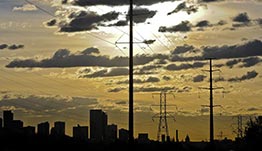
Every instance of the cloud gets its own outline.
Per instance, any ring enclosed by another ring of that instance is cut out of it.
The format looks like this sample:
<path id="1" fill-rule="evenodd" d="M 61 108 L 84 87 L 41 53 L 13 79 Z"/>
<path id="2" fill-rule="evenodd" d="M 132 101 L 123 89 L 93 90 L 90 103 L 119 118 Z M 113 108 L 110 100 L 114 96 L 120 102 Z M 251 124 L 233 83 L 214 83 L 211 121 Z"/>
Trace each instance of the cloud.
<path id="1" fill-rule="evenodd" d="M 170 81 L 172 78 L 173 77 L 167 76 L 163 76 L 162 79 L 166 81 Z"/>
<path id="2" fill-rule="evenodd" d="M 200 82 L 204 81 L 204 80 L 207 76 L 202 75 L 198 75 L 194 77 L 193 78 L 193 82 Z"/>
<path id="3" fill-rule="evenodd" d="M 245 12 L 243 13 L 241 13 L 237 15 L 233 18 L 233 21 L 242 23 L 246 23 L 250 22 L 250 19 L 247 13 Z"/>
<path id="4" fill-rule="evenodd" d="M 254 41 L 250 41 L 243 44 L 235 45 L 228 46 L 228 45 L 221 46 L 207 47 L 209 46 L 203 47 L 202 46 L 203 52 L 203 53 L 202 57 L 205 58 L 213 58 L 213 57 L 218 59 L 233 58 L 239 58 L 253 56 L 262 56 L 262 50 L 261 52 L 262 46 L 262 42 L 259 40 L 252 40 Z"/>
<path id="5" fill-rule="evenodd" d="M 0 47 L 0 49 L 4 49 L 8 47 L 8 45 L 6 44 L 1 44 Z"/>
<path id="6" fill-rule="evenodd" d="M 98 70 L 93 72 L 88 72 L 86 75 L 84 72 L 80 71 L 79 74 L 80 72 L 79 78 L 93 78 L 102 77 L 106 77 L 121 76 L 128 75 L 129 71 L 128 68 L 122 68 L 118 67 L 120 68 L 111 68 Z"/>
<path id="7" fill-rule="evenodd" d="M 153 18 L 155 15 L 157 11 L 152 11 L 146 8 L 137 7 L 135 8 L 134 8 L 133 12 L 134 16 L 133 19 L 135 23 L 143 23 L 149 18 Z M 129 20 L 129 16 L 127 14 L 127 20 Z"/>
<path id="8" fill-rule="evenodd" d="M 252 79 L 257 77 L 258 73 L 254 70 L 249 72 L 248 72 L 244 75 L 240 77 L 237 77 L 228 79 L 229 82 L 238 82 Z"/>
<path id="9" fill-rule="evenodd" d="M 238 66 L 240 67 L 251 67 L 256 65 L 262 61 L 262 59 L 261 59 L 258 57 L 249 57 L 247 58 L 235 59 L 227 61 L 226 63 L 226 67 L 227 65 L 230 69 L 231 68 L 235 65 L 236 65 L 240 63 L 242 63 L 242 64 Z"/>
<path id="10" fill-rule="evenodd" d="M 127 88 L 119 87 L 117 88 L 112 88 L 107 91 L 113 93 L 119 92 L 126 89 Z"/>
<path id="11" fill-rule="evenodd" d="M 175 87 L 173 86 L 144 86 L 142 87 L 135 87 L 135 90 L 133 91 L 138 92 L 156 92 L 167 91 L 171 91 L 175 89 Z"/>
<path id="12" fill-rule="evenodd" d="M 99 55 L 94 55 L 94 51 L 90 54 L 86 53 L 85 51 L 81 53 L 72 53 L 68 50 L 64 49 L 61 49 L 54 53 L 54 54 L 51 58 L 47 58 L 42 60 L 28 59 L 23 60 L 17 59 L 14 60 L 9 63 L 6 67 L 11 68 L 24 68 L 28 67 L 30 68 L 34 67 L 47 68 L 55 68 L 76 67 L 84 67 L 84 66 L 88 67 L 92 66 L 105 67 L 124 67 L 128 66 L 128 57 L 121 57 L 119 56 L 111 58 L 109 56 Z M 168 56 L 160 54 L 151 54 L 153 55 L 145 54 L 141 54 L 143 55 L 138 55 L 134 56 L 134 65 L 143 65 L 153 61 L 156 59 L 160 59 L 162 58 L 167 60 Z M 98 50 L 94 50 L 95 48 L 91 48 L 87 51 L 93 50 L 98 52 Z"/>
<path id="13" fill-rule="evenodd" d="M 206 63 L 200 62 L 194 62 L 193 64 L 185 63 L 183 63 L 179 65 L 174 64 L 170 64 L 165 67 L 166 70 L 172 71 L 185 70 L 190 69 L 194 69 L 203 67 Z"/>
<path id="14" fill-rule="evenodd" d="M 163 67 L 162 66 L 162 65 L 155 64 L 151 64 L 149 65 L 145 65 L 141 67 L 138 67 L 134 69 L 134 74 L 138 75 L 147 74 L 154 74 L 158 72 L 156 70 Z"/>
<path id="15" fill-rule="evenodd" d="M 52 19 L 46 22 L 47 27 L 48 26 L 53 26 L 57 24 L 57 20 L 56 19 Z"/>
<path id="16" fill-rule="evenodd" d="M 188 21 L 183 21 L 179 24 L 171 27 L 162 26 L 158 28 L 160 29 L 157 31 L 162 32 L 186 32 L 191 31 L 192 24 Z"/>
<path id="17" fill-rule="evenodd" d="M 172 11 L 167 14 L 168 15 L 170 15 L 174 13 L 178 13 L 180 11 L 185 11 L 189 14 L 194 13 L 198 11 L 198 6 L 197 5 L 193 5 L 187 6 L 187 3 L 185 2 L 180 3 L 173 11 Z"/>
<path id="18" fill-rule="evenodd" d="M 13 11 L 34 11 L 38 10 L 36 6 L 31 4 L 25 4 L 21 6 L 17 6 L 13 8 Z"/>
<path id="19" fill-rule="evenodd" d="M 205 20 L 201 20 L 203 21 L 199 21 L 195 26 L 198 27 L 208 27 L 212 26 L 209 21 Z"/>
<path id="20" fill-rule="evenodd" d="M 117 6 L 125 5 L 129 5 L 130 2 L 126 0 L 98 0 L 94 1 L 90 0 L 75 0 L 74 2 L 73 0 L 73 5 L 85 6 L 100 5 Z M 163 2 L 176 1 L 174 0 L 135 0 L 134 3 L 134 4 L 139 6 L 140 5 L 150 5 Z"/>
<path id="21" fill-rule="evenodd" d="M 60 23 L 59 22 L 60 32 L 72 32 L 87 31 L 91 30 L 96 29 L 98 25 L 104 23 L 102 22 L 111 21 L 117 19 L 119 15 L 120 14 L 114 11 L 101 15 L 99 15 L 95 12 L 87 11 L 80 10 L 82 11 L 74 12 L 73 12 L 66 17 L 68 17 L 68 21 L 66 22 L 64 21 Z"/>
<path id="22" fill-rule="evenodd" d="M 100 52 L 98 48 L 90 47 L 92 48 L 88 48 L 82 51 L 81 53 L 84 55 L 98 54 L 100 54 Z"/>
<path id="23" fill-rule="evenodd" d="M 18 45 L 15 44 L 8 46 L 8 49 L 11 50 L 21 49 L 24 48 L 24 45 L 19 45 L 21 44 Z"/>
<path id="24" fill-rule="evenodd" d="M 195 48 L 195 47 L 191 45 L 185 44 L 182 46 L 178 46 L 172 51 L 171 52 L 172 55 L 177 54 L 182 54 L 188 52 L 194 52 L 198 50 L 196 49 Z"/>
<path id="25" fill-rule="evenodd" d="M 144 79 L 133 79 L 133 82 L 136 84 L 153 83 L 160 82 L 160 79 L 158 77 L 154 77 L 150 76 Z M 117 84 L 128 84 L 129 82 L 129 80 L 123 80 L 125 81 L 119 81 L 115 83 Z"/>
<path id="26" fill-rule="evenodd" d="M 71 110 L 74 108 L 76 109 L 80 109 L 84 107 L 84 110 L 88 110 L 89 106 L 93 105 L 98 103 L 96 99 L 92 98 L 77 97 L 73 97 L 51 96 L 34 96 L 36 95 L 26 96 L 17 95 L 11 97 L 11 96 L 3 98 L 0 102 L 1 109 L 6 108 L 12 107 L 16 113 L 20 111 L 20 112 L 25 113 L 27 114 L 27 118 L 30 114 L 36 117 L 37 115 L 48 116 L 54 118 L 54 119 L 58 117 L 65 117 L 65 113 L 64 112 Z M 73 114 L 78 118 L 76 112 L 75 112 L 71 114 Z M 66 115 L 66 117 L 70 117 L 74 115 Z M 50 120 L 52 119 L 47 119 Z"/>
<path id="27" fill-rule="evenodd" d="M 15 50 L 24 48 L 24 45 L 18 44 L 19 45 L 15 44 L 10 45 L 4 44 L 0 44 L 0 51 L 2 49 L 6 49 L 6 48 L 10 50 Z"/>

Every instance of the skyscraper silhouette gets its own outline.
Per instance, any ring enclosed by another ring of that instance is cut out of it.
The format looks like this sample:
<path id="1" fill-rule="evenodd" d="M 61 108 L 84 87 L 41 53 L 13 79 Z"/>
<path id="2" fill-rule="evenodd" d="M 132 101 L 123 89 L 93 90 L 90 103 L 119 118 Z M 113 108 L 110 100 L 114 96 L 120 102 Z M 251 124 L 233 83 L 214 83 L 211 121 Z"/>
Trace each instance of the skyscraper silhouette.
<path id="1" fill-rule="evenodd" d="M 12 111 L 8 110 L 4 111 L 3 112 L 3 116 L 4 124 L 4 128 L 11 128 L 12 126 L 13 119 L 13 115 Z"/>
<path id="2" fill-rule="evenodd" d="M 107 124 L 107 114 L 101 110 L 90 110 L 90 137 L 91 141 L 100 142 L 98 141 L 103 141 L 105 139 L 105 135 Z"/>
<path id="3" fill-rule="evenodd" d="M 48 136 L 49 134 L 50 126 L 49 122 L 42 122 L 44 123 L 39 123 L 37 126 L 37 134 L 41 136 Z"/>

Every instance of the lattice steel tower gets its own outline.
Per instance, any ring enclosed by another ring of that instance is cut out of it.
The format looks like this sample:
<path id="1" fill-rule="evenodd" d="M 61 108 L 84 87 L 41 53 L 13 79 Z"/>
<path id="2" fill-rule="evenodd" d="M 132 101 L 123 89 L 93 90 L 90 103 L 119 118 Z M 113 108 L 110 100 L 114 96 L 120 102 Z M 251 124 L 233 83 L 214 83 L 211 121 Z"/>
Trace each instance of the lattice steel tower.
<path id="1" fill-rule="evenodd" d="M 169 137 L 168 123 L 167 118 L 171 118 L 175 119 L 175 117 L 170 113 L 172 112 L 167 112 L 167 106 L 176 106 L 174 105 L 167 105 L 167 94 L 169 93 L 163 92 L 160 93 L 155 93 L 152 95 L 156 94 L 159 95 L 160 99 L 159 97 L 160 104 L 159 105 L 155 105 L 155 106 L 159 106 L 159 113 L 156 114 L 151 118 L 155 119 L 153 118 L 157 118 L 159 119 L 158 128 L 157 136 L 157 140 L 160 141 L 160 136 L 164 134 L 168 139 Z"/>

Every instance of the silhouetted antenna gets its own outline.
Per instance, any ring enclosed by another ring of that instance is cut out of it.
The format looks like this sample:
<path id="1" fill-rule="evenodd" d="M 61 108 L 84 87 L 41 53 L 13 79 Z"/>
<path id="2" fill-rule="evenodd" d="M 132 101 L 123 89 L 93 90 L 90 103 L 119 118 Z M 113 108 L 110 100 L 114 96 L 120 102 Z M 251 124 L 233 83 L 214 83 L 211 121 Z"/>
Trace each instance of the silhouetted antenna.
<path id="1" fill-rule="evenodd" d="M 175 120 L 174 114 L 173 116 L 171 112 L 167 112 L 167 106 L 177 106 L 175 105 L 167 105 L 167 94 L 171 94 L 172 93 L 168 93 L 163 91 L 160 93 L 153 93 L 153 97 L 155 95 L 159 95 L 160 99 L 159 97 L 160 104 L 158 105 L 151 105 L 154 106 L 159 106 L 159 113 L 155 114 L 152 118 L 153 121 L 155 119 L 153 118 L 158 118 L 159 120 L 157 136 L 157 140 L 160 141 L 160 136 L 166 136 L 168 141 L 169 141 L 168 139 L 170 138 L 169 134 L 167 118 L 171 118 Z M 174 96 L 173 93 L 172 95 Z"/>
<path id="2" fill-rule="evenodd" d="M 210 105 L 206 106 L 210 108 L 210 143 L 213 144 L 214 140 L 214 127 L 213 112 L 213 108 L 217 106 L 218 105 L 213 105 L 213 90 L 220 89 L 225 89 L 222 87 L 213 87 L 213 72 L 219 71 L 221 70 L 213 70 L 212 67 L 212 60 L 215 58 L 207 58 L 210 62 L 210 69 L 208 70 L 202 70 L 210 73 L 210 84 L 209 88 L 202 87 L 198 87 L 201 89 L 205 89 L 210 91 Z"/>

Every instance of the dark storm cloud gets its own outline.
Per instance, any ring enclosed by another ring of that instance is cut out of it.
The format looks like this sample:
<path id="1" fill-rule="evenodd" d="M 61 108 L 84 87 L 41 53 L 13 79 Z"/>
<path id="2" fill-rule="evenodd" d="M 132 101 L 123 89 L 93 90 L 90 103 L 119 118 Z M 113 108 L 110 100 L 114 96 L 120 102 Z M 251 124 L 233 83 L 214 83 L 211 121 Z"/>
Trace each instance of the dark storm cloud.
<path id="1" fill-rule="evenodd" d="M 127 26 L 128 25 L 128 21 L 126 20 L 121 20 L 117 21 L 117 22 L 113 24 L 109 24 L 108 26 Z"/>
<path id="2" fill-rule="evenodd" d="M 172 71 L 185 70 L 190 69 L 194 69 L 203 67 L 206 63 L 200 62 L 194 62 L 193 64 L 187 63 L 183 63 L 179 65 L 174 64 L 170 64 L 165 67 L 166 70 Z"/>
<path id="3" fill-rule="evenodd" d="M 257 77 L 258 73 L 254 70 L 249 72 L 248 72 L 244 75 L 240 77 L 237 77 L 228 79 L 229 82 L 239 82 L 252 79 Z"/>
<path id="4" fill-rule="evenodd" d="M 193 78 L 193 82 L 200 82 L 204 81 L 204 80 L 207 76 L 202 75 L 198 75 L 194 77 Z"/>
<path id="5" fill-rule="evenodd" d="M 70 21 L 65 23 L 65 22 L 59 24 L 60 30 L 60 32 L 71 32 L 86 31 L 94 29 L 98 29 L 97 28 L 98 25 L 104 23 L 102 22 L 110 21 L 114 20 L 118 18 L 119 14 L 118 12 L 111 12 L 101 15 L 96 14 L 98 13 L 87 11 L 78 11 L 80 12 L 75 12 L 71 13 L 68 17 L 70 20 Z"/>
<path id="6" fill-rule="evenodd" d="M 72 2 L 74 3 L 72 4 L 82 6 L 100 5 L 119 6 L 122 5 L 129 5 L 130 1 L 128 0 L 98 0 L 94 1 L 90 0 L 76 0 Z M 135 0 L 133 1 L 135 5 L 150 5 L 163 2 L 175 1 L 177 0 Z"/>
<path id="7" fill-rule="evenodd" d="M 160 29 L 157 31 L 162 32 L 186 32 L 191 31 L 192 25 L 189 21 L 183 21 L 179 24 L 171 27 L 162 26 L 158 28 Z"/>
<path id="8" fill-rule="evenodd" d="M 167 14 L 167 15 L 171 15 L 171 14 L 180 12 L 181 11 L 185 11 L 189 14 L 194 13 L 198 11 L 198 7 L 195 5 L 193 5 L 187 6 L 186 2 L 183 2 L 181 3 L 172 11 Z"/>
<path id="9" fill-rule="evenodd" d="M 97 70 L 93 72 L 90 73 L 89 71 L 88 74 L 86 74 L 82 72 L 81 73 L 79 76 L 79 78 L 93 78 L 104 77 L 108 77 L 121 76 L 128 75 L 129 71 L 128 68 L 124 68 L 118 67 L 120 68 L 113 68 L 105 69 Z"/>

